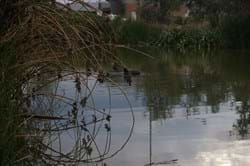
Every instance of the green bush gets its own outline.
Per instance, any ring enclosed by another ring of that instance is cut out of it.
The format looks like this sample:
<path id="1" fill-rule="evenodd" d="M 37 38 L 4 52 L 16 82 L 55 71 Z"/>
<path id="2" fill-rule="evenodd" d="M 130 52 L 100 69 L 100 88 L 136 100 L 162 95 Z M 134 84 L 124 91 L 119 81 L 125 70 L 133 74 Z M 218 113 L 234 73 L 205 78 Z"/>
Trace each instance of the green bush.
<path id="1" fill-rule="evenodd" d="M 18 151 L 21 152 L 22 146 L 20 143 L 21 139 L 17 139 L 16 134 L 18 130 L 19 120 L 18 122 L 17 101 L 15 100 L 17 93 L 18 95 L 17 88 L 17 81 L 16 77 L 10 67 L 16 64 L 16 57 L 15 52 L 13 47 L 12 47 L 10 42 L 4 44 L 0 44 L 0 69 L 1 73 L 0 78 L 0 107 L 0 165 L 14 165 L 14 163 L 17 159 L 17 156 L 21 157 L 26 154 L 18 155 Z"/>
<path id="2" fill-rule="evenodd" d="M 134 45 L 141 44 L 148 44 L 157 39 L 160 35 L 162 31 L 161 28 L 154 26 L 149 25 L 141 21 L 133 21 L 129 20 L 125 22 L 121 22 L 119 30 L 117 33 L 118 35 L 118 39 L 121 43 L 126 44 Z"/>
<path id="3" fill-rule="evenodd" d="M 228 48 L 249 48 L 250 46 L 250 16 L 231 16 L 229 17 L 225 17 L 222 21 L 222 23 L 220 29 L 222 35 L 223 45 Z"/>

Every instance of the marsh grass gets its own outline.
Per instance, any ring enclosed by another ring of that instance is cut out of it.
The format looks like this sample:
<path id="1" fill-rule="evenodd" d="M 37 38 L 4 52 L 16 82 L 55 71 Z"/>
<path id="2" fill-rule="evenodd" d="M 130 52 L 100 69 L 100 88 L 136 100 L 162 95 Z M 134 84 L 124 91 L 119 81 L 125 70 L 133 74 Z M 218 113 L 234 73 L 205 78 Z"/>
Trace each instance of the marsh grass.
<path id="1" fill-rule="evenodd" d="M 111 106 L 107 106 L 108 110 L 96 108 L 94 104 L 88 105 L 88 101 L 94 103 L 92 94 L 97 84 L 108 81 L 117 86 L 107 75 L 103 67 L 103 63 L 110 64 L 117 63 L 122 65 L 119 59 L 114 52 L 115 47 L 112 27 L 107 23 L 105 18 L 96 16 L 88 13 L 81 13 L 72 11 L 68 7 L 50 0 L 43 1 L 37 0 L 0 0 L 0 5 L 1 12 L 0 19 L 3 24 L 0 29 L 0 57 L 1 61 L 0 66 L 1 71 L 0 82 L 1 87 L 0 110 L 1 119 L 0 124 L 0 157 L 1 165 L 35 165 L 39 163 L 47 165 L 86 163 L 93 163 L 100 162 L 117 154 L 126 144 L 131 136 L 134 123 L 133 112 L 131 129 L 125 142 L 114 152 L 110 152 L 111 128 L 110 124 L 111 118 Z M 69 79 L 73 81 L 75 85 L 75 97 L 70 98 L 65 95 L 59 95 L 57 91 L 50 93 L 41 90 L 52 83 L 58 84 L 65 79 Z M 61 133 L 68 130 L 74 130 L 76 136 L 74 140 L 75 144 L 71 152 L 66 154 L 61 149 L 51 148 L 54 141 L 57 142 L 59 147 L 63 146 L 61 143 Z M 52 109 L 56 100 L 66 104 L 69 109 L 68 113 L 62 117 L 58 117 Z M 101 152 L 95 140 L 100 130 L 107 131 L 107 139 L 103 141 L 105 151 Z M 80 110 L 88 109 L 92 114 L 92 120 L 88 122 L 83 121 L 84 115 L 80 121 L 79 118 Z M 37 115 L 33 107 L 40 105 L 44 106 L 39 108 L 43 115 Z M 90 76 L 95 82 L 94 87 L 89 87 L 88 81 Z M 86 71 L 79 70 L 78 66 L 86 66 Z M 41 127 L 45 120 L 49 121 L 46 127 Z M 96 151 L 97 156 L 92 156 L 92 151 Z M 120 89 L 126 98 L 125 92 Z M 42 111 L 42 107 L 47 109 Z"/>

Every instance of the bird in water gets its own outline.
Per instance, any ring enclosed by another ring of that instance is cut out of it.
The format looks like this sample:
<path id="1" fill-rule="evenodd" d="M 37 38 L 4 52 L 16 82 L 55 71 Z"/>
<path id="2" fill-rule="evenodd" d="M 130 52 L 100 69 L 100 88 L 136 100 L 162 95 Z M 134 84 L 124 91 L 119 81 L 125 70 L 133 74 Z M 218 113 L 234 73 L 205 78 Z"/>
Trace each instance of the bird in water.
<path id="1" fill-rule="evenodd" d="M 124 75 L 124 79 L 129 85 L 130 86 L 131 86 L 132 80 L 131 75 L 127 68 L 124 68 L 123 71 Z"/>
<path id="2" fill-rule="evenodd" d="M 122 67 L 123 69 L 123 73 L 126 74 L 130 73 L 132 76 L 137 76 L 141 74 L 141 72 L 137 70 L 129 70 L 125 67 L 123 68 L 122 66 L 116 63 L 113 63 L 112 65 L 112 69 L 116 72 L 121 72 L 122 71 Z"/>

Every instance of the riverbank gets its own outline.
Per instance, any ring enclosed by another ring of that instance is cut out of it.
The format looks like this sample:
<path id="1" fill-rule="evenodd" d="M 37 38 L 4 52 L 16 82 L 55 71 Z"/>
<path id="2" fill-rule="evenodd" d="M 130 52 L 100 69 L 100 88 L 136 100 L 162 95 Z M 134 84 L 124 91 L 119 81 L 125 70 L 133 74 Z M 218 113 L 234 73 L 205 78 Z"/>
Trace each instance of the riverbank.
<path id="1" fill-rule="evenodd" d="M 229 48 L 234 49 L 244 49 L 249 48 L 250 44 L 250 17 L 238 17 L 227 17 L 223 18 L 219 24 L 214 27 L 208 25 L 206 26 L 199 27 L 198 24 L 187 25 L 174 25 L 152 24 L 147 23 L 143 20 L 133 21 L 131 20 L 123 21 L 119 18 L 118 18 L 112 22 L 114 29 L 117 34 L 118 38 L 118 42 L 126 45 L 133 46 L 141 46 L 181 50 L 186 49 L 204 49 L 221 48 L 225 49 Z"/>

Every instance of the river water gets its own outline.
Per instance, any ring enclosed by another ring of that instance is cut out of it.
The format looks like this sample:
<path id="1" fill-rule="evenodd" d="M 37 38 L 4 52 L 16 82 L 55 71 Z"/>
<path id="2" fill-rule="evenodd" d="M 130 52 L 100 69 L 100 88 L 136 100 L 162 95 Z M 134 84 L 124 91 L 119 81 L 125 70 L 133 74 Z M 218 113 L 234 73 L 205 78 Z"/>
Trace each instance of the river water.
<path id="1" fill-rule="evenodd" d="M 110 158 L 103 161 L 108 165 L 113 166 L 139 166 L 150 165 L 197 166 L 250 166 L 250 138 L 248 134 L 250 125 L 250 52 L 246 51 L 235 51 L 222 50 L 209 52 L 176 53 L 163 51 L 154 51 L 150 54 L 156 58 L 152 58 L 126 51 L 122 52 L 122 60 L 128 69 L 141 71 L 132 76 L 131 86 L 124 78 L 123 71 L 113 71 L 111 67 L 108 67 L 109 77 L 112 81 L 105 81 L 102 83 L 95 83 L 94 77 L 89 77 L 88 83 L 90 87 L 94 87 L 92 94 L 92 102 L 87 102 L 87 105 L 91 103 L 98 109 L 105 109 L 110 111 L 111 119 L 109 124 L 110 128 L 110 146 L 109 153 L 115 153 L 115 155 Z M 75 82 L 70 79 L 66 79 L 61 81 L 57 87 L 62 94 L 71 97 L 75 96 Z M 74 143 L 72 143 L 74 132 L 69 131 L 62 135 L 60 142 L 63 146 L 59 147 L 64 151 L 71 149 Z M 96 142 L 101 144 L 107 138 L 106 127 L 102 127 L 95 138 Z M 105 149 L 100 146 L 100 151 Z M 52 85 L 51 89 L 56 89 Z M 82 164 L 85 165 L 94 165 L 92 164 Z M 126 144 L 123 148 L 124 141 Z M 117 154 L 115 152 L 120 149 Z"/>

